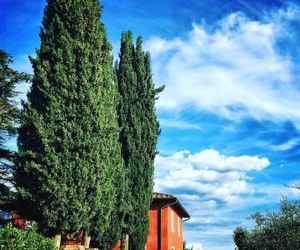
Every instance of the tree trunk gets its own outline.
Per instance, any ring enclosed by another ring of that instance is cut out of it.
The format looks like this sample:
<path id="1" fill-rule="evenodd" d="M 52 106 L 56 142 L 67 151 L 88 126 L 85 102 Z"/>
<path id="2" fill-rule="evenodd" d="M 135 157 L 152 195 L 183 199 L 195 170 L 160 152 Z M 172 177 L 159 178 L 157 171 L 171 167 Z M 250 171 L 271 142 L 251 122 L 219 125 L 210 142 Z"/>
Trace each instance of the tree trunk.
<path id="1" fill-rule="evenodd" d="M 55 243 L 55 245 L 58 249 L 60 247 L 61 241 L 61 234 L 58 234 L 54 236 L 53 239 Z"/>
<path id="2" fill-rule="evenodd" d="M 84 238 L 84 244 L 83 244 L 85 249 L 88 249 L 90 246 L 91 237 L 89 235 L 85 235 Z"/>
<path id="3" fill-rule="evenodd" d="M 125 233 L 122 234 L 121 246 L 121 250 L 129 250 L 129 235 Z"/>

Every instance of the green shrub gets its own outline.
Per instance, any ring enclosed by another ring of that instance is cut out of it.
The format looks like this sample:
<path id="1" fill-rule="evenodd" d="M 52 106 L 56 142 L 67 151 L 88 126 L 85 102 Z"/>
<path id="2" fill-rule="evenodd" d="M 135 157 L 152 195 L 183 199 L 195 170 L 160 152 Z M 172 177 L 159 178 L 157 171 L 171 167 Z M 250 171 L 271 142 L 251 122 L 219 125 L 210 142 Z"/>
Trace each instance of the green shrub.
<path id="1" fill-rule="evenodd" d="M 58 250 L 55 246 L 53 241 L 37 233 L 34 227 L 30 229 L 26 230 L 22 230 L 15 228 L 11 225 L 9 225 L 3 228 L 0 228 L 0 246 L 5 246 L 10 250 Z"/>

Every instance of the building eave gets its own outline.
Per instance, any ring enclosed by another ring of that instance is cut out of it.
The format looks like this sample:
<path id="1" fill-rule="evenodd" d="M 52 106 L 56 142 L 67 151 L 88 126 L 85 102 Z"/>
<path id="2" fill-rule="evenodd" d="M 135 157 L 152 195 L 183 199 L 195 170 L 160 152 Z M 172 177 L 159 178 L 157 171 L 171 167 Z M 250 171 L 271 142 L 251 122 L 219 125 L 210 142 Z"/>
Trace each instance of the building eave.
<path id="1" fill-rule="evenodd" d="M 182 217 L 182 218 L 189 219 L 190 217 L 189 213 L 187 211 L 182 204 L 177 198 L 177 197 L 171 194 L 162 193 L 158 193 L 157 192 L 153 193 L 153 201 L 163 201 L 168 205 L 169 205 L 174 208 L 179 212 Z"/>

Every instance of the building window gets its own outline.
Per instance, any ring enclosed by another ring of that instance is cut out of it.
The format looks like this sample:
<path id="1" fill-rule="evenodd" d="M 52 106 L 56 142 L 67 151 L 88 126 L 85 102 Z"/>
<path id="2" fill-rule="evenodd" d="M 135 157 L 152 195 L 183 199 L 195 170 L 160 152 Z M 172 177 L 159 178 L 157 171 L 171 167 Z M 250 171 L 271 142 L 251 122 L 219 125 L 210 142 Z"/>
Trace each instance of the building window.
<path id="1" fill-rule="evenodd" d="M 171 209 L 171 230 L 174 234 L 175 230 L 174 219 L 174 213 Z"/>
<path id="2" fill-rule="evenodd" d="M 181 234 L 181 223 L 179 222 L 181 222 L 179 217 L 177 217 L 178 231 L 178 235 L 180 238 Z"/>

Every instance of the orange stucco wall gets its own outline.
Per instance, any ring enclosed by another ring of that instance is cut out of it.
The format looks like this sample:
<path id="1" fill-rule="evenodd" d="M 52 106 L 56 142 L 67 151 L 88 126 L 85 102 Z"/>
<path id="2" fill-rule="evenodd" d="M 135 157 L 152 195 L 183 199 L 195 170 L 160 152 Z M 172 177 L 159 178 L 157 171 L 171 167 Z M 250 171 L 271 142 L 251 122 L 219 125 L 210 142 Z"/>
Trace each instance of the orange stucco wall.
<path id="1" fill-rule="evenodd" d="M 152 207 L 149 212 L 150 223 L 149 228 L 149 234 L 147 242 L 145 249 L 148 250 L 159 250 L 159 236 L 161 241 L 161 250 L 172 250 L 172 246 L 177 250 L 183 250 L 183 238 L 182 225 L 183 227 L 182 219 L 175 210 L 169 207 L 162 208 L 161 212 L 161 216 L 159 219 L 159 206 Z M 172 232 L 171 221 L 171 216 L 173 210 L 174 222 L 174 232 Z M 159 230 L 159 223 L 161 219 L 161 236 Z"/>
<path id="2" fill-rule="evenodd" d="M 167 242 L 168 240 L 168 244 L 167 246 L 164 244 L 161 250 L 172 250 L 174 247 L 174 250 L 183 250 L 183 246 L 182 227 L 182 219 L 175 210 L 174 210 L 170 207 L 168 207 L 166 208 L 167 212 L 165 216 L 167 216 L 167 218 L 164 217 L 164 220 L 168 222 L 168 232 L 166 236 Z M 171 224 L 172 212 L 173 214 L 174 223 L 173 228 L 174 230 L 172 232 L 172 222 Z"/>
<path id="3" fill-rule="evenodd" d="M 158 244 L 159 224 L 159 210 L 155 208 L 151 208 L 148 213 L 149 215 L 149 233 L 145 249 L 158 249 Z"/>
<path id="4" fill-rule="evenodd" d="M 169 212 L 169 208 L 167 207 L 168 208 L 163 208 L 161 211 L 161 250 L 165 250 L 169 249 L 169 235 L 170 231 L 169 222 L 169 215 L 168 217 Z M 148 249 L 151 250 L 153 249 Z"/>
<path id="5" fill-rule="evenodd" d="M 179 215 L 176 210 L 168 206 L 161 209 L 161 215 L 159 211 L 162 204 L 152 204 L 151 208 L 148 213 L 149 215 L 149 233 L 146 245 L 144 250 L 173 250 L 172 247 L 176 250 L 183 250 L 183 226 L 182 219 Z M 174 232 L 172 231 L 171 220 L 171 216 L 173 210 L 174 222 Z M 117 250 L 121 249 L 119 244 L 112 250 Z M 161 249 L 158 247 L 161 242 Z"/>

